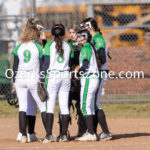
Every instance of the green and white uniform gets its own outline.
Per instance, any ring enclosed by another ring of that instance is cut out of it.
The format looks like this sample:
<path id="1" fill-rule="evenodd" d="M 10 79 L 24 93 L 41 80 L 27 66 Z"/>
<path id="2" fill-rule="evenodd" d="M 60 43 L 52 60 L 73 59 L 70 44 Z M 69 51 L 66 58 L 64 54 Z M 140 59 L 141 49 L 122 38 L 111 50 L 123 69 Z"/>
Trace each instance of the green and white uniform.
<path id="1" fill-rule="evenodd" d="M 50 63 L 48 68 L 49 72 L 47 75 L 46 83 L 48 92 L 49 94 L 49 98 L 47 102 L 47 113 L 54 113 L 56 98 L 56 97 L 58 93 L 58 98 L 60 109 L 60 113 L 64 115 L 69 114 L 68 103 L 70 87 L 70 74 L 69 72 L 70 68 L 69 63 L 70 59 L 74 57 L 74 55 L 72 49 L 72 48 L 67 42 L 63 41 L 63 46 L 62 46 L 64 51 L 63 56 L 60 56 L 59 52 L 58 54 L 56 48 L 56 44 L 54 40 L 51 40 L 53 41 L 47 43 L 45 46 L 45 53 L 42 55 L 47 56 L 51 57 L 50 58 Z"/>
<path id="2" fill-rule="evenodd" d="M 18 69 L 18 71 L 16 75 L 15 86 L 16 84 L 16 90 L 19 102 L 19 111 L 27 112 L 27 106 L 28 92 L 30 92 L 37 104 L 37 105 L 41 112 L 47 111 L 46 110 L 45 103 L 42 103 L 39 98 L 37 94 L 37 88 L 39 79 L 40 63 L 39 59 L 42 57 L 42 46 L 41 46 L 35 42 L 27 42 L 29 43 L 18 44 L 13 52 L 13 55 L 17 56 L 19 60 Z"/>
<path id="3" fill-rule="evenodd" d="M 81 109 L 83 113 L 84 116 L 89 115 L 93 115 L 95 114 L 94 105 L 94 99 L 96 91 L 97 90 L 99 81 L 98 78 L 97 74 L 98 70 L 96 59 L 93 48 L 92 47 L 89 43 L 86 43 L 82 49 L 80 53 L 80 67 L 82 66 L 82 62 L 85 60 L 88 60 L 89 62 L 88 70 L 85 74 L 81 76 L 81 91 L 80 95 L 81 101 Z"/>
<path id="4" fill-rule="evenodd" d="M 100 49 L 105 49 L 105 52 L 106 60 L 105 64 L 102 65 L 101 68 L 98 69 L 101 70 L 107 70 L 108 60 L 108 53 L 106 43 L 103 37 L 103 36 L 98 33 L 96 33 L 93 37 L 93 43 L 97 51 L 102 50 Z M 100 104 L 100 100 L 102 92 L 102 89 L 107 79 L 106 80 L 106 76 L 105 72 L 101 73 L 101 71 L 99 71 L 99 86 L 96 92 L 95 101 L 95 110 L 101 109 Z"/>

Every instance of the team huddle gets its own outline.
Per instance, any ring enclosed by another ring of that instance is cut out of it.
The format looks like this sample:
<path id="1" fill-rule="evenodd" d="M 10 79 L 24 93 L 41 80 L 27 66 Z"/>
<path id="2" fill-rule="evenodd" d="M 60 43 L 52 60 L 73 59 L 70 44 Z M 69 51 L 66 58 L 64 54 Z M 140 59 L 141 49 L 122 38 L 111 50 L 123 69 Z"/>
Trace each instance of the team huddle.
<path id="1" fill-rule="evenodd" d="M 101 32 L 95 19 L 90 17 L 83 20 L 79 26 L 75 25 L 68 28 L 70 38 L 67 42 L 64 40 L 65 36 L 65 27 L 61 24 L 54 24 L 51 30 L 51 35 L 53 36 L 53 40 L 47 42 L 46 37 L 40 32 L 44 29 L 42 22 L 36 18 L 28 18 L 25 23 L 18 43 L 13 53 L 14 57 L 14 62 L 13 69 L 14 73 L 13 80 L 13 87 L 17 94 L 19 105 L 19 132 L 17 136 L 17 141 L 23 143 L 37 141 L 41 141 L 37 138 L 34 130 L 35 126 L 37 108 L 39 108 L 46 135 L 42 141 L 44 143 L 59 141 L 65 142 L 69 141 L 68 130 L 69 123 L 71 119 L 70 114 L 70 108 L 72 104 L 72 100 L 76 101 L 76 108 L 78 119 L 78 132 L 75 141 L 87 141 L 108 140 L 112 138 L 112 136 L 108 128 L 104 112 L 100 105 L 100 101 L 103 87 L 106 80 L 105 72 L 107 72 L 108 56 L 107 46 Z M 59 123 L 60 131 L 57 139 L 53 135 L 53 127 L 56 99 L 58 99 L 59 105 Z M 44 102 L 41 101 L 38 95 L 37 90 L 39 83 L 44 86 L 45 86 L 48 94 L 48 99 Z M 103 132 L 100 134 L 97 133 L 97 128 L 99 124 Z M 74 71 L 78 74 L 70 76 L 70 72 Z"/>

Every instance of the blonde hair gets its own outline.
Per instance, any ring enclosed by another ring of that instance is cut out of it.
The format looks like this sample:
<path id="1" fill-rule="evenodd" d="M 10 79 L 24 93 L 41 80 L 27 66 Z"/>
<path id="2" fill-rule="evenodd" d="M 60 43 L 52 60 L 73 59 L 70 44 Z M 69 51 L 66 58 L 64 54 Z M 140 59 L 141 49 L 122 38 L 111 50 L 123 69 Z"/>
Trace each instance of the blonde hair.
<path id="1" fill-rule="evenodd" d="M 76 32 L 80 31 L 81 29 L 79 25 L 72 25 L 74 26 L 70 26 L 68 29 L 68 30 L 71 29 L 72 29 Z"/>
<path id="2" fill-rule="evenodd" d="M 27 19 L 22 30 L 20 37 L 20 42 L 22 43 L 26 43 L 30 41 L 35 41 L 39 40 L 40 36 L 40 32 L 37 27 L 37 23 L 38 24 L 40 20 L 39 20 L 36 18 L 27 18 Z"/>

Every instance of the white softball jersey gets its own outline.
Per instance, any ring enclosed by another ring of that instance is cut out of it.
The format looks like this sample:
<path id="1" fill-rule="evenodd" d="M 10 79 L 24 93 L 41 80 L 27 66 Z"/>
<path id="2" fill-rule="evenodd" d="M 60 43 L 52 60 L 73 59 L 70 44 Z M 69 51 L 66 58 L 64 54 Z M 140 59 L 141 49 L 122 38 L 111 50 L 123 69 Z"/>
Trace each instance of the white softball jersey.
<path id="1" fill-rule="evenodd" d="M 26 71 L 30 71 L 34 70 L 39 71 L 39 58 L 43 57 L 42 56 L 42 49 L 43 49 L 40 45 L 35 42 L 27 42 L 29 43 L 25 43 L 17 45 L 16 49 L 13 52 L 14 55 L 18 56 L 19 60 L 18 72 L 19 71 L 21 70 Z"/>
<path id="2" fill-rule="evenodd" d="M 28 107 L 29 109 L 28 100 L 29 92 L 30 92 L 37 105 L 41 112 L 47 111 L 46 110 L 46 106 L 44 102 L 41 102 L 37 94 L 37 89 L 39 78 L 40 62 L 39 60 L 42 56 L 42 46 L 41 46 L 35 42 L 31 41 L 33 42 L 24 43 L 20 43 L 20 44 L 16 46 L 15 50 L 13 51 L 13 55 L 18 56 L 19 60 L 18 68 L 18 72 L 16 76 L 15 84 L 16 86 L 16 90 L 19 102 L 19 111 L 22 111 L 27 112 Z M 20 75 L 20 72 L 23 72 L 24 76 Z M 32 113 L 35 114 L 35 112 Z"/>
<path id="3" fill-rule="evenodd" d="M 60 56 L 60 52 L 59 54 L 56 49 L 56 44 L 54 40 L 51 40 L 53 41 L 47 43 L 45 46 L 45 53 L 42 55 L 47 56 L 51 57 L 50 58 L 50 62 L 48 70 L 49 70 L 49 74 L 47 74 L 46 83 L 47 89 L 49 94 L 49 98 L 46 103 L 46 112 L 49 113 L 54 113 L 55 106 L 57 94 L 58 96 L 58 98 L 60 110 L 60 114 L 64 115 L 69 114 L 69 110 L 68 106 L 70 86 L 70 75 L 69 71 L 70 69 L 69 64 L 69 60 L 74 57 L 72 47 L 66 42 L 64 40 L 62 46 L 64 51 L 63 56 Z"/>
<path id="4" fill-rule="evenodd" d="M 64 52 L 63 57 L 59 55 L 61 54 L 58 52 L 57 54 L 56 45 L 56 44 L 54 40 L 50 41 L 52 42 L 49 42 L 46 44 L 44 49 L 45 53 L 42 55 L 49 56 L 50 58 L 50 64 L 48 69 L 51 70 L 65 71 L 69 71 L 70 70 L 69 63 L 69 59 L 73 57 L 74 57 L 73 51 L 71 45 L 64 41 L 63 42 L 63 46 Z"/>

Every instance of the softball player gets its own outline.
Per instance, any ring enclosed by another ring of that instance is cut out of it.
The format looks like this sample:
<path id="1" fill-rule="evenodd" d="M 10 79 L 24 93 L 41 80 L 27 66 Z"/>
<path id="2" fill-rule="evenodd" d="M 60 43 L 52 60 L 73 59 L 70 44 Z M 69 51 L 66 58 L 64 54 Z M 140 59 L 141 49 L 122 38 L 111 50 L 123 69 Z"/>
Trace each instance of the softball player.
<path id="1" fill-rule="evenodd" d="M 23 31 L 21 35 L 20 40 L 21 43 L 17 45 L 15 50 L 13 51 L 14 57 L 14 66 L 13 64 L 14 76 L 13 78 L 14 82 L 14 89 L 16 89 L 17 94 L 19 102 L 19 130 L 21 134 L 20 142 L 27 142 L 26 131 L 27 122 L 26 115 L 27 110 L 29 107 L 27 99 L 28 99 L 29 93 L 30 92 L 36 102 L 37 105 L 41 112 L 43 124 L 45 128 L 46 126 L 46 110 L 45 103 L 42 103 L 39 98 L 37 94 L 37 84 L 39 79 L 39 75 L 40 67 L 42 64 L 42 47 L 38 44 L 36 42 L 39 38 L 40 34 L 38 29 L 36 23 L 34 23 L 34 19 L 29 18 L 23 29 Z M 31 107 L 30 111 L 33 108 Z"/>
<path id="2" fill-rule="evenodd" d="M 104 39 L 95 19 L 90 17 L 86 19 L 82 22 L 81 27 L 88 30 L 92 36 L 92 45 L 93 43 L 99 55 L 99 57 L 101 65 L 99 68 L 100 72 L 99 73 L 100 76 L 99 81 L 99 86 L 96 93 L 95 100 L 95 118 L 94 120 L 95 132 L 97 131 L 97 127 L 98 121 L 101 127 L 103 132 L 100 136 L 100 139 L 103 140 L 108 140 L 112 138 L 111 132 L 110 134 L 107 124 L 106 119 L 104 112 L 100 106 L 100 100 L 102 92 L 102 89 L 106 80 L 106 76 L 108 61 L 108 53 L 106 44 Z"/>
<path id="3" fill-rule="evenodd" d="M 70 61 L 74 56 L 71 46 L 66 42 L 63 39 L 63 38 L 65 34 L 65 29 L 63 25 L 61 24 L 55 24 L 52 28 L 52 35 L 54 36 L 54 40 L 51 40 L 53 41 L 47 43 L 45 47 L 44 60 L 43 67 L 42 65 L 42 70 L 44 73 L 48 72 L 46 80 L 46 84 L 49 95 L 49 98 L 46 104 L 46 109 L 47 115 L 46 113 L 47 123 L 47 134 L 44 140 L 43 139 L 43 143 L 46 143 L 54 141 L 54 139 L 52 135 L 52 130 L 54 115 L 54 110 L 56 101 L 56 97 L 58 93 L 58 99 L 60 108 L 60 112 L 62 120 L 61 119 L 62 126 L 61 141 L 65 142 L 68 141 L 67 137 L 67 133 L 69 121 L 69 112 L 68 103 L 70 87 L 70 74 L 69 72 L 70 68 L 69 63 Z"/>
<path id="4" fill-rule="evenodd" d="M 26 112 L 27 118 L 27 125 L 28 129 L 27 138 L 27 142 L 31 142 L 38 141 L 40 140 L 36 137 L 34 129 L 35 127 L 36 115 L 37 105 L 33 97 L 29 91 L 28 92 L 28 96 L 27 101 L 28 99 L 27 105 L 28 103 L 27 110 L 27 114 Z M 41 20 L 37 19 L 39 18 L 34 18 L 33 22 L 36 24 L 37 29 L 41 32 L 43 28 L 44 28 L 42 23 Z M 41 35 L 40 33 L 40 39 L 42 40 L 42 44 L 44 47 L 46 43 L 47 43 L 45 34 L 43 32 Z M 19 132 L 17 136 L 17 141 L 19 142 L 21 140 L 22 136 L 23 135 Z M 24 29 L 25 31 L 26 26 L 27 28 L 28 22 L 28 18 L 25 23 L 23 31 Z M 39 44 L 41 43 L 39 41 L 35 41 Z M 16 43 L 19 44 L 21 44 L 21 42 Z"/>
<path id="5" fill-rule="evenodd" d="M 83 115 L 80 108 L 80 88 L 81 90 L 80 80 L 77 80 L 74 76 L 71 80 L 71 88 L 69 96 L 69 100 L 71 104 L 72 102 L 72 100 L 76 100 L 76 105 L 75 105 L 77 112 L 78 120 L 77 124 L 78 122 L 78 130 L 77 137 L 81 137 L 84 133 L 86 133 L 87 128 L 86 127 Z M 74 62 L 73 69 L 79 65 L 79 58 L 80 52 L 82 48 L 82 46 L 80 43 L 79 45 L 77 41 L 77 37 L 76 33 L 81 29 L 76 25 L 73 25 L 75 26 L 69 28 L 69 34 L 70 40 L 69 38 L 68 43 L 70 43 L 73 49 L 74 53 Z"/>
<path id="6" fill-rule="evenodd" d="M 88 132 L 76 140 L 83 141 L 95 141 L 97 140 L 96 135 L 94 131 L 93 124 L 93 115 L 95 115 L 94 104 L 94 98 L 96 91 L 98 87 L 99 82 L 98 77 L 98 68 L 94 50 L 90 43 L 89 43 L 91 39 L 91 36 L 88 30 L 82 30 L 78 32 L 77 33 L 78 40 L 83 46 L 82 50 L 81 48 L 80 57 L 80 65 L 79 74 L 81 74 L 82 73 L 80 81 L 81 81 L 81 88 L 80 99 L 81 97 L 80 107 L 82 111 L 85 121 Z"/>

